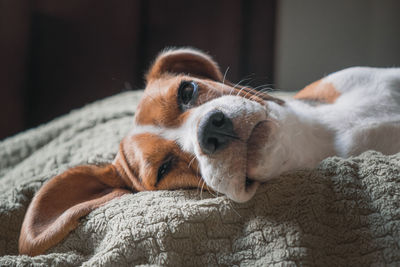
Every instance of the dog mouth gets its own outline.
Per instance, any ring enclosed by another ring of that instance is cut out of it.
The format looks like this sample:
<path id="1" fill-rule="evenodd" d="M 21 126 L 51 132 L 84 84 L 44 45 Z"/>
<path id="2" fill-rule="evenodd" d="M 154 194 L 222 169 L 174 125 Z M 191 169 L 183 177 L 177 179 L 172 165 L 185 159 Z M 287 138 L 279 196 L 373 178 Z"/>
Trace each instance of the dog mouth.
<path id="1" fill-rule="evenodd" d="M 232 187 L 230 191 L 225 192 L 230 198 L 237 202 L 245 202 L 251 199 L 254 195 L 260 184 L 261 184 L 260 179 L 257 179 L 260 175 L 257 170 L 258 165 L 262 163 L 262 159 L 263 155 L 262 151 L 265 143 L 267 142 L 269 134 L 269 121 L 263 120 L 256 123 L 247 139 L 246 145 L 247 149 L 247 157 L 245 165 L 245 177 L 237 180 L 236 185 Z"/>
<path id="2" fill-rule="evenodd" d="M 254 180 L 246 176 L 245 181 L 245 190 L 248 192 L 250 192 L 254 190 L 253 188 L 258 186 L 260 183 L 260 182 Z"/>

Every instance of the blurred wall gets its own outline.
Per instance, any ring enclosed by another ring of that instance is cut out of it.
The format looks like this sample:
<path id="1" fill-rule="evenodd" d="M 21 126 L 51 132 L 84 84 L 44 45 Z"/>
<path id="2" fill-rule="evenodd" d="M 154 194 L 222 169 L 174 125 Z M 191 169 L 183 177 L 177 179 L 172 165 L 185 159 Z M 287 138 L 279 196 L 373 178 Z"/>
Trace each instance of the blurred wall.
<path id="1" fill-rule="evenodd" d="M 327 0 L 279 0 L 278 5 L 278 13 L 275 64 L 275 87 L 287 90 L 297 90 L 329 73 L 346 67 L 360 65 L 383 67 L 400 66 L 400 1 L 396 0 L 337 0 L 333 1 Z"/>
<path id="2" fill-rule="evenodd" d="M 140 89 L 144 86 L 144 74 L 154 57 L 164 48 L 170 46 L 194 46 L 212 55 L 220 65 L 223 72 L 228 69 L 227 78 L 235 82 L 252 73 L 262 74 L 264 78 L 259 83 L 272 83 L 273 71 L 275 16 L 276 0 L 208 0 L 198 1 L 176 0 L 167 1 L 149 0 L 120 0 L 116 1 L 102 0 L 0 0 L 0 139 L 48 121 L 83 105 L 125 90 Z"/>

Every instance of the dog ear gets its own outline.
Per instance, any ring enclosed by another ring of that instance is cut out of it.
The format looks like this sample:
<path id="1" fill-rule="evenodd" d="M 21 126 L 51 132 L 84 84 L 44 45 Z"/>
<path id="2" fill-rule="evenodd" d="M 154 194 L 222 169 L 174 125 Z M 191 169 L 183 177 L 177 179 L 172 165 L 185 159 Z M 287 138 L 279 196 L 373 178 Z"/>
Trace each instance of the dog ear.
<path id="1" fill-rule="evenodd" d="M 180 49 L 172 49 L 163 51 L 158 55 L 146 76 L 147 82 L 159 78 L 164 74 L 169 73 L 173 73 L 178 74 L 182 73 L 218 81 L 222 81 L 223 77 L 218 65 L 210 56 L 199 50 L 191 48 L 182 48 Z"/>
<path id="2" fill-rule="evenodd" d="M 113 164 L 109 164 L 102 166 L 81 166 L 70 169 L 48 181 L 37 193 L 33 199 L 26 213 L 22 227 L 19 240 L 19 253 L 33 256 L 44 253 L 48 249 L 56 244 L 66 237 L 68 233 L 77 227 L 80 218 L 86 215 L 96 208 L 115 198 L 127 193 L 132 193 L 126 189 L 126 186 Z"/>

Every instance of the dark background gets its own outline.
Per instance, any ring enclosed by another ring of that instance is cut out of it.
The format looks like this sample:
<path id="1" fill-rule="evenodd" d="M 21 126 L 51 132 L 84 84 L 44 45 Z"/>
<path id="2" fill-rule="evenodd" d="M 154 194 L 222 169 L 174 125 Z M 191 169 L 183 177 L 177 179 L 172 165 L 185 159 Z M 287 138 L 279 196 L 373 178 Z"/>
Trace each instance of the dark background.
<path id="1" fill-rule="evenodd" d="M 20 0 L 0 0 L 0 139 L 40 124 L 97 99 L 112 95 L 125 90 L 139 89 L 144 87 L 143 76 L 151 61 L 159 51 L 168 46 L 192 46 L 206 51 L 216 59 L 224 72 L 229 66 L 227 78 L 236 82 L 245 77 L 253 74 L 252 84 L 273 84 L 274 31 L 275 27 L 276 0 L 232 0 L 218 1 L 212 0 L 194 1 L 180 0 L 168 1 L 146 0 L 137 1 L 127 0 L 112 1 L 106 0 L 73 0 L 65 1 L 43 0 L 30 1 Z"/>
<path id="2" fill-rule="evenodd" d="M 229 80 L 254 86 L 263 85 L 271 88 L 294 91 L 330 73 L 350 66 L 400 67 L 400 1 L 394 0 L 206 0 L 198 1 L 170 0 L 0 0 L 0 140 L 29 128 L 34 127 L 93 101 L 127 90 L 143 89 L 144 85 L 143 76 L 155 56 L 163 49 L 170 46 L 191 46 L 204 50 L 214 57 Z"/>

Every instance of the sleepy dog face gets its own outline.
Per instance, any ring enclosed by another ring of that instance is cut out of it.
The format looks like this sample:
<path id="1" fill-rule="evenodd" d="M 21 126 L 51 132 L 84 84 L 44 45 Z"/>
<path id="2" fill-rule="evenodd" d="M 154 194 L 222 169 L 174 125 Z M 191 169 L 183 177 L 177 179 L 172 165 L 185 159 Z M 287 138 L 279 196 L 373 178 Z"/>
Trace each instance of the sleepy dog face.
<path id="1" fill-rule="evenodd" d="M 254 194 L 259 184 L 256 179 L 260 176 L 256 167 L 260 158 L 259 149 L 266 143 L 274 125 L 269 117 L 268 100 L 281 104 L 282 102 L 267 95 L 248 88 L 236 88 L 229 83 L 224 81 L 216 63 L 208 56 L 198 51 L 190 49 L 169 50 L 161 54 L 150 69 L 144 96 L 137 109 L 133 129 L 121 143 L 120 150 L 114 164 L 119 165 L 129 177 L 134 177 L 133 186 L 138 190 L 168 189 L 202 187 L 204 182 L 210 188 L 225 195 L 238 202 L 248 201 Z"/>

